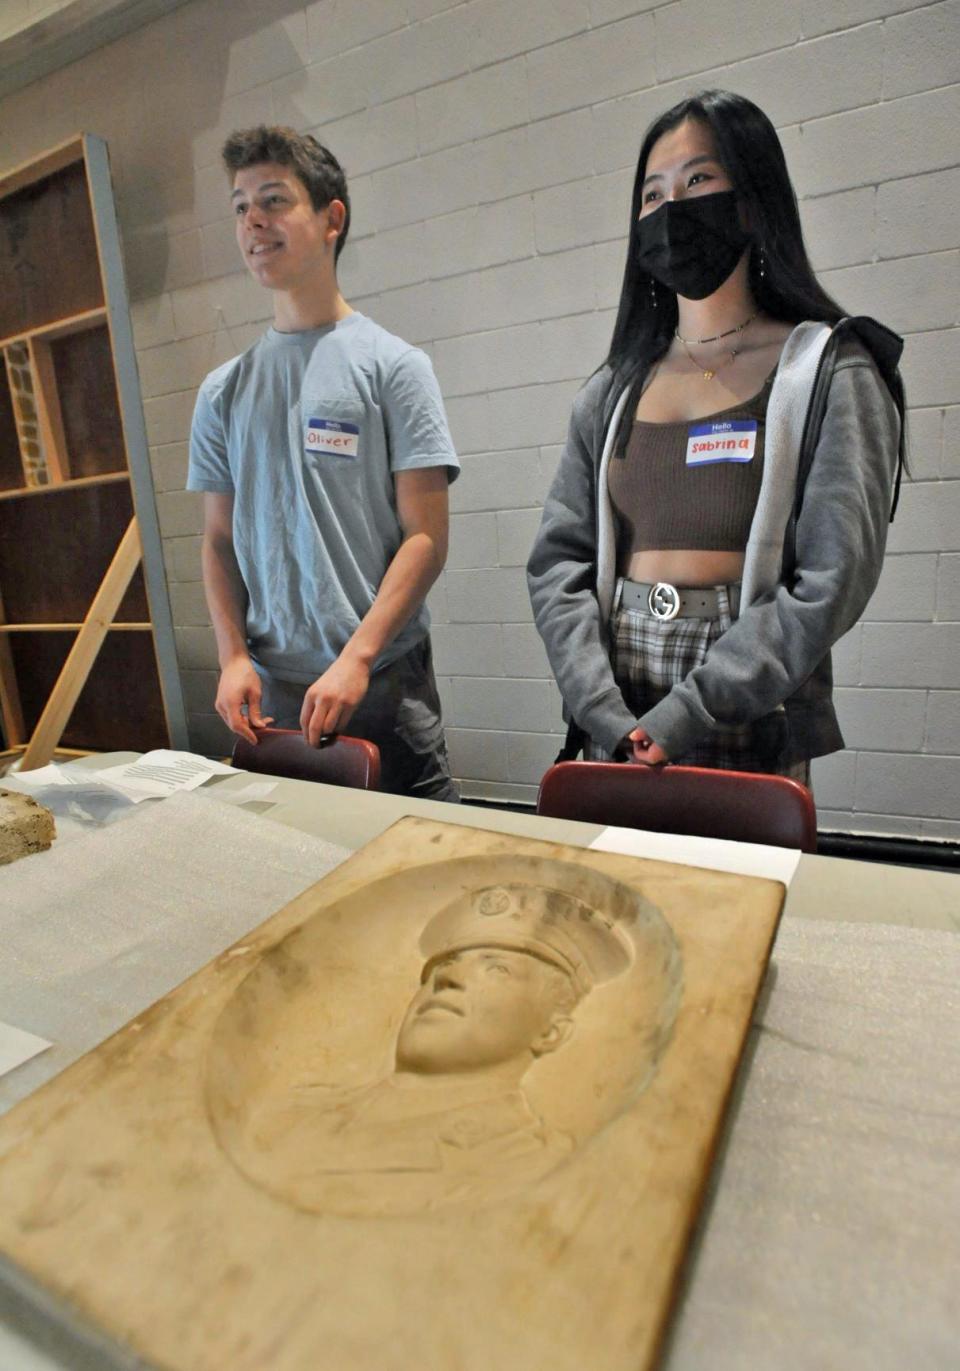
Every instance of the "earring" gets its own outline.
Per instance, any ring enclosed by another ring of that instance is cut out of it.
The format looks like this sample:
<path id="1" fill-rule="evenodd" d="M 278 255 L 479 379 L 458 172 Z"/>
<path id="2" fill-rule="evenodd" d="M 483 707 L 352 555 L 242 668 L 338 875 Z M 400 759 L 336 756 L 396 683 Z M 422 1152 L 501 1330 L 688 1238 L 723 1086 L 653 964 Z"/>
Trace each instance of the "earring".
<path id="1" fill-rule="evenodd" d="M 759 250 L 758 273 L 760 279 L 763 279 L 765 275 L 765 257 L 762 245 Z"/>
<path id="2" fill-rule="evenodd" d="M 650 277 L 649 280 L 649 307 L 653 309 L 658 309 L 658 300 L 654 278 Z"/>

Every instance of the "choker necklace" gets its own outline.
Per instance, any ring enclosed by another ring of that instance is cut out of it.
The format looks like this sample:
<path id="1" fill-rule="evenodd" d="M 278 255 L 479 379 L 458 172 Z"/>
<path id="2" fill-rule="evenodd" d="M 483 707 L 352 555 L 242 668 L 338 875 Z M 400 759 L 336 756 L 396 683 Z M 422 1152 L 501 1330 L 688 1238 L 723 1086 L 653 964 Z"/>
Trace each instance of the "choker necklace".
<path id="1" fill-rule="evenodd" d="M 719 340 L 732 335 L 741 333 L 744 329 L 758 317 L 759 311 L 758 309 L 742 323 L 726 331 L 711 336 L 694 339 L 685 339 L 679 333 L 679 329 L 675 330 L 675 337 L 683 344 L 700 345 Z"/>
<path id="2" fill-rule="evenodd" d="M 699 363 L 690 351 L 688 343 L 700 344 L 715 341 L 734 334 L 738 335 L 742 333 L 751 322 L 756 318 L 759 311 L 756 312 L 739 325 L 723 333 L 704 339 L 689 340 L 685 339 L 675 329 L 675 337 L 680 341 L 687 356 L 693 366 L 701 373 L 704 380 L 709 381 L 713 379 L 721 369 L 732 363 L 739 354 L 740 349 L 736 347 L 728 349 L 728 361 L 723 362 L 711 369 L 705 367 Z"/>

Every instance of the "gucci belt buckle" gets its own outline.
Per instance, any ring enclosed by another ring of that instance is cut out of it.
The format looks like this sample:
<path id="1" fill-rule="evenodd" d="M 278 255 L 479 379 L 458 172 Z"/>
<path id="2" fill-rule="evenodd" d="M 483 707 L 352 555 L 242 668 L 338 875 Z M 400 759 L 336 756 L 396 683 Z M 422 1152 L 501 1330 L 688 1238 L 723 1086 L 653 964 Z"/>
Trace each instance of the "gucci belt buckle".
<path id="1" fill-rule="evenodd" d="M 648 593 L 648 606 L 651 614 L 656 618 L 663 621 L 673 620 L 679 613 L 681 602 L 680 595 L 676 587 L 669 583 L 657 582 Z"/>

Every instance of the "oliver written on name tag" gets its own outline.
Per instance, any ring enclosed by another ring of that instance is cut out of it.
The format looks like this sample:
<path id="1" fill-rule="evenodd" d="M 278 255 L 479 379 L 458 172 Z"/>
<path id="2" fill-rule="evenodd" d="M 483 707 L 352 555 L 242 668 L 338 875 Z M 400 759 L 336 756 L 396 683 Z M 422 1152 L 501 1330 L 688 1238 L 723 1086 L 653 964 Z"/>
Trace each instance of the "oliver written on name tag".
<path id="1" fill-rule="evenodd" d="M 686 466 L 722 462 L 750 462 L 754 456 L 758 424 L 756 419 L 695 423 L 689 426 L 686 453 Z"/>
<path id="2" fill-rule="evenodd" d="M 346 457 L 354 457 L 358 455 L 359 445 L 359 427 L 351 423 L 318 418 L 308 418 L 304 438 L 306 452 L 328 453 Z"/>

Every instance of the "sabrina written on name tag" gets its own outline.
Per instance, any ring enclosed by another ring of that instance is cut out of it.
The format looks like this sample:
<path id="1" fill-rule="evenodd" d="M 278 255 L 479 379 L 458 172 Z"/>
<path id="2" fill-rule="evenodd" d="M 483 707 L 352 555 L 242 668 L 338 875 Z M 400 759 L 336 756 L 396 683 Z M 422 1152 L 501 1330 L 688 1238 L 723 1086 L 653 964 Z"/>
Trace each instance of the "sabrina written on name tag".
<path id="1" fill-rule="evenodd" d="M 752 460 L 755 450 L 758 424 L 756 420 L 744 419 L 693 424 L 689 426 L 686 453 L 686 466 L 724 462 L 748 462 Z"/>
<path id="2" fill-rule="evenodd" d="M 351 423 L 318 418 L 308 418 L 304 438 L 306 451 L 332 454 L 345 457 L 356 457 L 359 449 L 359 427 Z"/>

